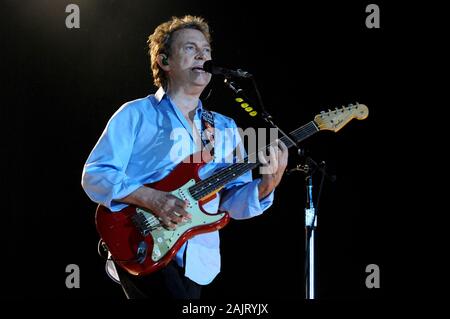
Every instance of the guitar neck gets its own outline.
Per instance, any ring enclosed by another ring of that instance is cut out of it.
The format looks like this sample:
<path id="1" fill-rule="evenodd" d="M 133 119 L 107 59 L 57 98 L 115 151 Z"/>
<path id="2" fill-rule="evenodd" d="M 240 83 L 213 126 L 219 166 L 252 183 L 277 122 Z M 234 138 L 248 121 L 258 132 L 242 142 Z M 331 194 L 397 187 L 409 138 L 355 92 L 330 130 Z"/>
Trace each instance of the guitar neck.
<path id="1" fill-rule="evenodd" d="M 197 200 L 206 197 L 211 194 L 216 192 L 225 185 L 236 178 L 257 167 L 261 164 L 258 160 L 256 154 L 250 154 L 252 155 L 246 156 L 242 162 L 232 164 L 229 166 L 220 170 L 209 177 L 197 183 L 189 189 L 192 196 Z M 320 130 L 315 123 L 312 121 L 288 134 L 296 143 L 298 143 L 309 137 Z M 289 148 L 295 145 L 291 140 L 284 136 L 279 139 Z M 255 160 L 249 162 L 249 156 L 257 159 Z M 265 147 L 266 149 L 272 144 L 270 144 Z"/>

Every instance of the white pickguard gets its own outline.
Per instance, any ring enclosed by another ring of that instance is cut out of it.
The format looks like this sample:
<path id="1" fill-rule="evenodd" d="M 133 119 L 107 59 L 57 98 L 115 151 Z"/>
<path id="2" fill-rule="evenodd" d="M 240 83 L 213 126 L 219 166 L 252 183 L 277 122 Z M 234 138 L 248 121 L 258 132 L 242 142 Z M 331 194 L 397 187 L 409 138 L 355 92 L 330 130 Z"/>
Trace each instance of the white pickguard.
<path id="1" fill-rule="evenodd" d="M 175 230 L 170 230 L 160 226 L 150 232 L 150 234 L 153 238 L 154 244 L 151 256 L 152 260 L 155 262 L 164 257 L 166 253 L 170 250 L 181 236 L 188 230 L 197 226 L 212 224 L 223 218 L 226 213 L 220 213 L 213 215 L 208 215 L 202 212 L 197 201 L 191 196 L 188 189 L 195 184 L 195 180 L 191 178 L 191 180 L 179 188 L 171 192 L 171 194 L 181 199 L 189 202 L 188 207 L 186 211 L 192 215 L 192 219 L 178 225 Z M 154 223 L 156 217 L 150 212 L 137 207 L 137 212 L 143 213 L 150 224 Z"/>

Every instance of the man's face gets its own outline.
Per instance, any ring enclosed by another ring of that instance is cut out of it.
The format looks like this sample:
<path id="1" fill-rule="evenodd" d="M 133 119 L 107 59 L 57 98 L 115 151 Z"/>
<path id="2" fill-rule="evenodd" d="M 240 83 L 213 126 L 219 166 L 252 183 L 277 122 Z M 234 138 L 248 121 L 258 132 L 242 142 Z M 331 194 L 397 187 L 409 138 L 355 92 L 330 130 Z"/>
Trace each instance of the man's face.
<path id="1" fill-rule="evenodd" d="M 168 75 L 171 80 L 179 85 L 192 84 L 190 85 L 205 87 L 209 82 L 211 78 L 211 74 L 202 70 L 203 63 L 206 61 L 211 59 L 211 49 L 210 45 L 201 31 L 194 29 L 184 29 L 175 31 L 169 59 L 170 70 Z"/>

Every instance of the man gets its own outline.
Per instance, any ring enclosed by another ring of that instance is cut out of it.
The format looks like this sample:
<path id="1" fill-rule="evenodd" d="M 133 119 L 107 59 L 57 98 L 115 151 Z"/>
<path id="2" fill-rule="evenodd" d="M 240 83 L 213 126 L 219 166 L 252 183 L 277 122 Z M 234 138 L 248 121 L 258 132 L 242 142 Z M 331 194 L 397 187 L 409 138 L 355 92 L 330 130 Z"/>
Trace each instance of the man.
<path id="1" fill-rule="evenodd" d="M 204 62 L 211 59 L 210 33 L 207 23 L 200 17 L 186 16 L 182 18 L 174 18 L 158 26 L 148 40 L 154 83 L 159 89 L 155 94 L 126 103 L 114 114 L 88 159 L 83 172 L 82 183 L 84 189 L 92 200 L 107 207 L 114 213 L 130 204 L 150 210 L 169 229 L 176 229 L 177 225 L 192 217 L 186 211 L 186 202 L 166 192 L 154 189 L 143 185 L 159 181 L 167 175 L 188 155 L 200 150 L 207 142 L 199 143 L 204 128 L 211 134 L 211 127 L 216 132 L 226 132 L 231 129 L 235 133 L 232 138 L 227 134 L 216 134 L 209 141 L 214 144 L 214 159 L 205 165 L 199 174 L 202 179 L 226 165 L 228 145 L 232 144 L 234 149 L 242 149 L 235 121 L 220 114 L 205 110 L 199 98 L 212 76 L 202 69 Z M 219 236 L 217 230 L 195 236 L 183 245 L 169 265 L 147 276 L 134 276 L 117 267 L 121 284 L 128 298 L 160 297 L 196 299 L 200 297 L 201 286 L 210 283 L 220 271 Z M 276 148 L 271 147 L 269 156 L 265 157 L 259 152 L 259 159 L 270 172 L 253 181 L 250 171 L 230 182 L 204 208 L 212 212 L 227 211 L 234 219 L 243 219 L 259 215 L 272 204 L 274 188 L 279 184 L 287 163 L 288 153 L 287 148 L 281 141 Z M 185 133 L 181 139 L 174 137 L 180 130 Z M 179 148 L 180 143 L 185 147 Z"/>

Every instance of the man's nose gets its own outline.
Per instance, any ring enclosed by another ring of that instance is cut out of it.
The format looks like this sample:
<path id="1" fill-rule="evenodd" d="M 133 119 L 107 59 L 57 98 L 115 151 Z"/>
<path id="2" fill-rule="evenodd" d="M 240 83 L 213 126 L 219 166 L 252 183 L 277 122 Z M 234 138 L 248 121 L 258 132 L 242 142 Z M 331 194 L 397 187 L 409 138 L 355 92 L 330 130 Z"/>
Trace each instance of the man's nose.
<path id="1" fill-rule="evenodd" d="M 202 60 L 206 60 L 205 55 L 206 54 L 200 53 L 197 55 L 197 59 Z"/>
<path id="2" fill-rule="evenodd" d="M 197 54 L 197 59 L 206 60 L 206 58 L 207 58 L 205 53 L 201 51 L 200 50 Z"/>

